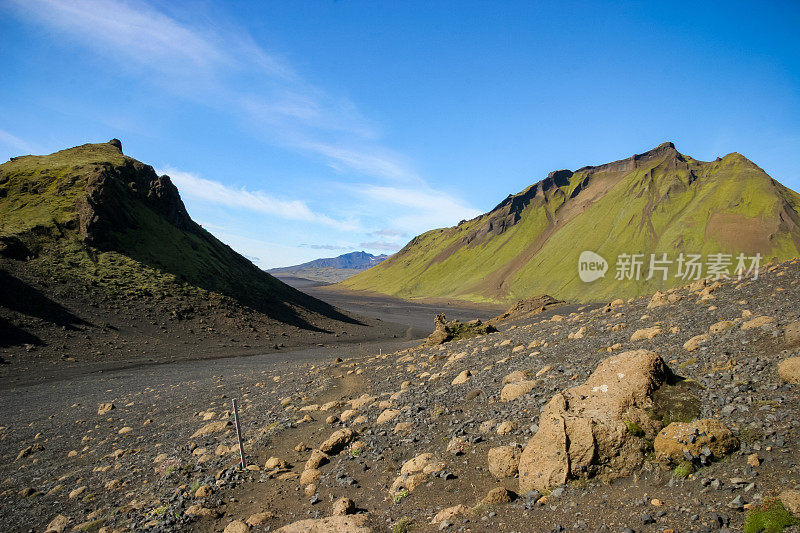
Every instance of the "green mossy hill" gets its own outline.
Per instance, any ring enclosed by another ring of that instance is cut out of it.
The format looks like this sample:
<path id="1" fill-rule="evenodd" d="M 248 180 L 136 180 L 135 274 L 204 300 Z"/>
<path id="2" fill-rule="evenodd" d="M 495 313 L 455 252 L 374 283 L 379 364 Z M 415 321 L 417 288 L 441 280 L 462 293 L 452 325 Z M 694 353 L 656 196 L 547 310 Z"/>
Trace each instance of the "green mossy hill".
<path id="1" fill-rule="evenodd" d="M 158 176 L 153 168 L 123 154 L 120 141 L 113 140 L 108 143 L 87 144 L 43 156 L 21 156 L 0 165 L 0 260 L 28 261 L 24 269 L 44 279 L 70 284 L 83 291 L 103 297 L 163 297 L 168 294 L 184 294 L 205 298 L 212 292 L 226 296 L 284 322 L 305 322 L 301 315 L 317 312 L 343 319 L 332 307 L 291 288 L 264 272 L 191 220 L 176 188 L 168 176 Z"/>
<path id="2" fill-rule="evenodd" d="M 666 253 L 674 261 L 680 252 L 695 254 L 762 254 L 764 261 L 796 258 L 800 249 L 800 195 L 773 180 L 762 169 L 736 152 L 711 162 L 702 162 L 679 153 L 672 143 L 664 143 L 651 151 L 607 164 L 553 172 L 545 179 L 504 200 L 494 210 L 453 227 L 433 230 L 413 238 L 402 250 L 379 265 L 340 283 L 346 288 L 384 293 L 409 299 L 425 297 L 451 298 L 477 302 L 509 303 L 545 293 L 559 299 L 588 302 L 639 296 L 689 283 L 675 275 L 675 264 L 666 282 L 658 275 L 646 281 L 648 264 L 644 266 L 641 281 L 615 280 L 615 264 L 619 254 L 643 253 L 649 262 L 650 253 Z M 605 257 L 610 267 L 603 278 L 587 284 L 578 277 L 578 257 L 586 249 Z"/>

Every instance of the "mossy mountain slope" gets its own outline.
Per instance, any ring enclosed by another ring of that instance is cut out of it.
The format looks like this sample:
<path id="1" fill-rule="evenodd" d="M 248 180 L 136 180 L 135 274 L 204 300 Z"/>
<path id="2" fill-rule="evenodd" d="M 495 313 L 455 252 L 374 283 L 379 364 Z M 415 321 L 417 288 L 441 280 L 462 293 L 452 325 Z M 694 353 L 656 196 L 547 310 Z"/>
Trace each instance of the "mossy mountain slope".
<path id="1" fill-rule="evenodd" d="M 71 284 L 88 295 L 145 299 L 179 295 L 206 299 L 209 292 L 218 293 L 278 321 L 312 329 L 317 318 L 354 321 L 330 306 L 288 286 L 263 271 L 198 225 L 190 218 L 176 188 L 168 176 L 158 176 L 153 168 L 123 154 L 120 141 L 113 140 L 108 143 L 88 144 L 46 155 L 17 157 L 0 166 L 0 260 L 24 262 L 24 270 L 38 278 Z"/>
<path id="2" fill-rule="evenodd" d="M 399 252 L 381 264 L 341 283 L 349 289 L 373 291 L 407 298 L 440 297 L 489 302 L 510 302 L 543 293 L 576 301 L 596 301 L 616 297 L 632 297 L 687 283 L 674 275 L 675 266 L 665 282 L 657 276 L 650 280 L 616 280 L 614 268 L 618 254 L 667 254 L 673 261 L 681 251 L 690 254 L 761 254 L 766 260 L 796 258 L 800 249 L 800 195 L 777 182 L 745 157 L 735 152 L 712 162 L 701 162 L 678 152 L 672 143 L 663 143 L 651 151 L 607 164 L 552 172 L 543 180 L 508 198 L 488 213 L 454 227 L 432 230 L 416 237 Z M 589 284 L 581 281 L 578 274 L 578 257 L 583 250 L 595 251 L 607 260 L 610 268 L 604 277 Z M 647 263 L 642 270 L 645 279 Z"/>

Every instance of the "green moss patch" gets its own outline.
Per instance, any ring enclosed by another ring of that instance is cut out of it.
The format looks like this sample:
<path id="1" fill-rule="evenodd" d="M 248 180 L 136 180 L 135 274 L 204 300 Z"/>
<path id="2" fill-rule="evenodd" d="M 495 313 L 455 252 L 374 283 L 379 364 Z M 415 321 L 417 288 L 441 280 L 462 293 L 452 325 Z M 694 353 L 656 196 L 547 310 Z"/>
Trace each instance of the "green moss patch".
<path id="1" fill-rule="evenodd" d="M 744 527 L 744 533 L 758 533 L 762 532 L 771 533 L 780 533 L 787 527 L 794 525 L 800 524 L 800 520 L 789 512 L 779 499 L 770 499 L 764 501 L 761 505 L 749 511 L 746 517 Z"/>
<path id="2" fill-rule="evenodd" d="M 653 407 L 648 413 L 652 419 L 662 422 L 665 427 L 673 422 L 690 422 L 699 416 L 701 411 L 701 401 L 696 391 L 700 389 L 700 385 L 696 381 L 682 379 L 670 384 L 664 385 L 653 394 Z"/>

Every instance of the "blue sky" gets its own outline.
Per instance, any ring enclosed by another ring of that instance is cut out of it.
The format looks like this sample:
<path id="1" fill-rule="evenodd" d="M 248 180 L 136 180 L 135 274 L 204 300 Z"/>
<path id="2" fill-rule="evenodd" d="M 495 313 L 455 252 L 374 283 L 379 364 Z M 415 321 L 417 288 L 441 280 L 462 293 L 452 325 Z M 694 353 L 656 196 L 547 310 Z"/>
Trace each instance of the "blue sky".
<path id="1" fill-rule="evenodd" d="M 45 153 L 84 143 L 121 138 L 126 153 L 173 177 L 193 218 L 262 267 L 277 267 L 355 250 L 393 253 L 418 233 L 475 216 L 554 170 L 607 162 L 647 150 L 669 139 L 684 153 L 705 161 L 738 150 L 792 189 L 800 188 L 800 3 L 527 2 L 235 1 L 200 0 L 191 2 L 55 0 L 0 0 L 0 159 L 27 153 Z"/>

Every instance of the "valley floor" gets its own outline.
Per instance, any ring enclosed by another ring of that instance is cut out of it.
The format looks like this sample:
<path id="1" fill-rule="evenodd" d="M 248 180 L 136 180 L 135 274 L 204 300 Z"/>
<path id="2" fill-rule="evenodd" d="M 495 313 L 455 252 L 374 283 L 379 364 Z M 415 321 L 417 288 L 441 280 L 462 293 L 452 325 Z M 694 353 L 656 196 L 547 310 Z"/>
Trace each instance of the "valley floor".
<path id="1" fill-rule="evenodd" d="M 301 519 L 331 516 L 336 501 L 350 497 L 364 525 L 360 531 L 591 531 L 742 531 L 748 510 L 788 489 L 800 489 L 800 388 L 778 378 L 777 363 L 799 352 L 784 332 L 800 319 L 800 264 L 780 264 L 757 280 L 675 291 L 680 300 L 649 309 L 647 297 L 612 307 L 563 308 L 501 327 L 501 332 L 433 347 L 419 347 L 419 340 L 401 338 L 257 356 L 174 363 L 82 375 L 20 386 L 5 381 L 0 393 L 0 520 L 4 531 L 40 531 L 58 515 L 68 517 L 68 528 L 170 531 L 271 531 Z M 741 442 L 738 450 L 683 477 L 649 457 L 633 477 L 572 480 L 541 497 L 520 491 L 518 477 L 495 478 L 488 470 L 487 452 L 498 445 L 522 449 L 538 428 L 540 411 L 555 393 L 584 382 L 601 361 L 617 353 L 642 348 L 656 352 L 676 374 L 697 381 L 698 417 L 719 419 Z M 412 488 L 392 487 L 406 462 L 424 453 L 433 468 Z M 230 409 L 231 398 L 239 398 L 248 469 L 240 472 Z M 506 402 L 500 397 L 504 379 L 516 371 L 537 382 L 526 394 Z M 661 331 L 648 339 L 631 340 L 634 331 L 655 327 Z M 319 448 L 329 449 L 327 464 L 307 464 Z M 700 333 L 710 335 L 691 352 L 683 344 Z M 463 504 L 448 518 L 433 520 L 441 510 Z M 332 433 L 342 438 L 341 446 L 325 447 Z M 109 402 L 115 407 L 99 415 L 98 405 Z M 511 492 L 486 498 L 498 486 Z M 708 328 L 727 319 L 726 328 Z M 452 381 L 468 369 L 468 379 Z"/>

